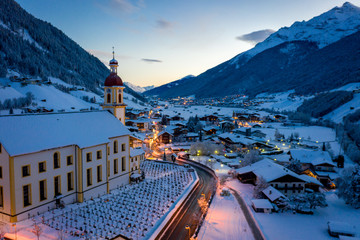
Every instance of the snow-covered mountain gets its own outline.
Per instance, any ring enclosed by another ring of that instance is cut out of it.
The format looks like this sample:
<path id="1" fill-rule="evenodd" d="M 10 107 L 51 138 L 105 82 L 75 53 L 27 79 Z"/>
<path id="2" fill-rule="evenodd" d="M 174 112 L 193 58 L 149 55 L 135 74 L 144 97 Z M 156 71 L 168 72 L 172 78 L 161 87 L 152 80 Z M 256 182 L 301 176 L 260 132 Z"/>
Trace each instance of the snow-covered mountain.
<path id="1" fill-rule="evenodd" d="M 125 82 L 126 85 L 130 88 L 136 92 L 141 93 L 143 93 L 144 92 L 152 89 L 156 87 L 154 85 L 143 87 L 135 85 L 129 82 Z"/>
<path id="2" fill-rule="evenodd" d="M 265 50 L 273 47 L 285 42 L 295 41 L 299 41 L 299 40 L 315 42 L 319 48 L 322 48 L 360 30 L 360 8 L 348 2 L 345 2 L 342 7 L 335 7 L 329 11 L 322 14 L 307 21 L 296 22 L 289 27 L 285 27 L 281 28 L 276 32 L 272 34 L 262 42 L 258 43 L 255 47 L 241 54 L 230 60 L 230 64 L 236 64 L 241 57 L 245 57 L 249 59 L 259 53 Z"/>
<path id="3" fill-rule="evenodd" d="M 359 56 L 360 46 L 360 8 L 348 2 L 340 7 L 336 7 L 322 14 L 307 21 L 296 22 L 289 27 L 283 27 L 250 50 L 239 54 L 233 58 L 206 71 L 198 76 L 182 81 L 176 81 L 163 85 L 145 93 L 149 95 L 157 95 L 161 97 L 173 97 L 194 95 L 198 98 L 202 98 L 218 96 L 223 96 L 242 93 L 253 96 L 263 92 L 285 92 L 294 89 L 296 94 L 312 94 L 337 88 L 348 83 L 360 81 L 358 77 L 360 66 Z"/>

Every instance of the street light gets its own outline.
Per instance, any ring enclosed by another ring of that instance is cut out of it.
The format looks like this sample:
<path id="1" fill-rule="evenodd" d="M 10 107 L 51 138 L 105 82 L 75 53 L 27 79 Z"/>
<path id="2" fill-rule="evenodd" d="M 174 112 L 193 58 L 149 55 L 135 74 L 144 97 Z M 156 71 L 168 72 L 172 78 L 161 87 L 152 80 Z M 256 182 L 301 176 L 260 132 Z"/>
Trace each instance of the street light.
<path id="1" fill-rule="evenodd" d="M 185 229 L 187 229 L 189 233 L 189 240 L 190 240 L 190 226 L 188 225 L 187 226 L 186 224 Z"/>

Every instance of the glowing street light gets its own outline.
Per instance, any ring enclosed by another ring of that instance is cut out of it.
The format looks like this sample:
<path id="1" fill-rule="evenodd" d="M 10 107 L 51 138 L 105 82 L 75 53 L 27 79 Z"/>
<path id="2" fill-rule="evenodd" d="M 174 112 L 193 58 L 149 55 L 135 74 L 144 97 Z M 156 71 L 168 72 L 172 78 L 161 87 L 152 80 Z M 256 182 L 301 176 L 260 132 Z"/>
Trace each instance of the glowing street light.
<path id="1" fill-rule="evenodd" d="M 189 240 L 190 240 L 190 226 L 188 225 L 186 225 L 185 228 L 186 229 L 188 230 L 189 236 Z"/>

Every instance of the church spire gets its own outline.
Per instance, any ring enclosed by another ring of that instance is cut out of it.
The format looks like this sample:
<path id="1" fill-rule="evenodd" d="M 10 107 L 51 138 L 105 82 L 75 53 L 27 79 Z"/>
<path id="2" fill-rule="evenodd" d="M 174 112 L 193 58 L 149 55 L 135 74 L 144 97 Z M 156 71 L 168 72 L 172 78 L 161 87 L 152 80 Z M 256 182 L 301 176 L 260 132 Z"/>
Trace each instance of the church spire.
<path id="1" fill-rule="evenodd" d="M 109 64 L 111 72 L 113 73 L 117 73 L 118 62 L 115 58 L 114 46 L 113 48 L 113 52 L 112 50 L 113 58 L 114 59 L 110 60 Z"/>

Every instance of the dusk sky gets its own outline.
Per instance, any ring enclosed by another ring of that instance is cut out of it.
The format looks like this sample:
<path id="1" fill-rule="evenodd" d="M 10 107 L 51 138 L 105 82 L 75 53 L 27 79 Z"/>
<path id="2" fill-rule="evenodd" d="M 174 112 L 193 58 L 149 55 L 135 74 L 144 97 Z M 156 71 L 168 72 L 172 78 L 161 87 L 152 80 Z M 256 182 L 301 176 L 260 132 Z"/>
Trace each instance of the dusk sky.
<path id="1" fill-rule="evenodd" d="M 284 26 L 289 26 L 295 21 L 307 20 L 336 6 L 340 6 L 345 2 L 338 0 L 259 0 L 255 1 L 247 0 L 152 0 L 16 0 L 23 8 L 36 17 L 49 22 L 61 30 L 85 49 L 107 64 L 111 57 L 112 47 L 115 47 L 116 58 L 119 62 L 118 72 L 123 80 L 140 86 L 159 85 L 179 79 L 190 74 L 197 75 L 217 65 L 252 47 L 269 33 Z M 360 6 L 360 0 L 352 0 L 353 4 Z M 268 30 L 251 35 L 247 34 L 261 30 Z"/>

